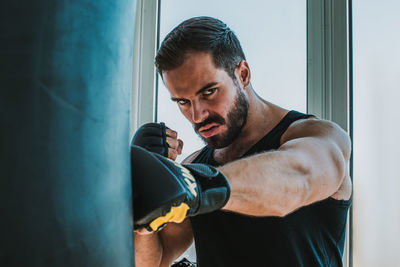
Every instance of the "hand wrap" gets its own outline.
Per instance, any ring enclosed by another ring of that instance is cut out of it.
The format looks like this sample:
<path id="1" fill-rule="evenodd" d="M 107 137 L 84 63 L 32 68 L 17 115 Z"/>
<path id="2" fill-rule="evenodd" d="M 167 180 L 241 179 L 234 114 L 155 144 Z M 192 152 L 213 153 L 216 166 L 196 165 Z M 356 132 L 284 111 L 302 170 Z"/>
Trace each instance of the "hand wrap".
<path id="1" fill-rule="evenodd" d="M 167 138 L 166 133 L 167 128 L 163 122 L 159 123 L 147 123 L 141 126 L 135 133 L 131 141 L 131 145 L 135 145 L 144 148 L 149 151 L 168 157 L 168 146 L 166 138 Z"/>

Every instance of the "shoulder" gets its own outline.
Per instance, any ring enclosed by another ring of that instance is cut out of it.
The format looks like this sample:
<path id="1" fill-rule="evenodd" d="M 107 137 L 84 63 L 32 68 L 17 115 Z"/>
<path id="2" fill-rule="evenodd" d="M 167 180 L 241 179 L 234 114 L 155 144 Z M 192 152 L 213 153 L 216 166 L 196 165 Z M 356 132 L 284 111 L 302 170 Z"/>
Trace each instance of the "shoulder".
<path id="1" fill-rule="evenodd" d="M 305 118 L 297 120 L 291 123 L 285 132 L 282 136 L 282 140 L 298 138 L 310 136 L 323 136 L 332 132 L 338 131 L 342 131 L 338 125 L 333 122 L 327 120 L 319 119 L 315 117 L 311 117 L 309 118 Z"/>
<path id="2" fill-rule="evenodd" d="M 281 145 L 289 141 L 294 139 L 307 138 L 314 138 L 323 139 L 327 141 L 336 143 L 340 148 L 346 158 L 350 158 L 350 153 L 351 143 L 349 135 L 338 125 L 331 121 L 316 118 L 315 116 L 310 118 L 298 120 L 292 123 L 281 137 Z"/>

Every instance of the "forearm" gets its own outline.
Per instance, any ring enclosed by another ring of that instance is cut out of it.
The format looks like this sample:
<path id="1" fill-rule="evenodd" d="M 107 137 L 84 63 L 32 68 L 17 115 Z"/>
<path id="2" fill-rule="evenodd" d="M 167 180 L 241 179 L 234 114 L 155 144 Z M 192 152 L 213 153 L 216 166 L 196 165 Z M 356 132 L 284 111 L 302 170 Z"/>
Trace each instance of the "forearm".
<path id="1" fill-rule="evenodd" d="M 293 211 L 303 206 L 328 197 L 337 191 L 344 176 L 340 166 L 344 163 L 333 164 L 334 160 L 331 157 L 339 157 L 339 153 L 320 153 L 315 149 L 293 149 L 290 147 L 286 149 L 264 153 L 236 161 L 221 167 L 220 169 L 227 177 L 231 186 L 231 197 L 224 209 L 235 212 L 257 216 L 284 216 Z M 336 162 L 341 161 L 338 158 Z M 304 142 L 306 146 L 308 142 Z"/>
<path id="2" fill-rule="evenodd" d="M 291 165 L 280 153 L 274 152 L 270 152 L 262 155 L 258 155 L 233 162 L 222 167 L 220 169 L 227 177 L 230 183 L 231 189 L 231 195 L 227 205 L 223 208 L 226 210 L 256 216 L 281 216 L 285 214 L 288 209 L 296 203 L 302 203 L 300 191 L 303 186 L 301 176 L 306 175 L 289 165 Z"/>
<path id="3" fill-rule="evenodd" d="M 193 234 L 190 221 L 191 220 L 187 219 L 185 221 L 179 224 L 175 223 L 168 223 L 161 231 L 153 233 L 141 234 L 135 233 L 135 249 L 136 267 L 142 267 L 150 266 L 155 267 L 169 267 L 173 262 L 176 259 L 193 243 Z"/>
<path id="4" fill-rule="evenodd" d="M 161 241 L 158 233 L 150 233 L 145 235 L 136 233 L 134 233 L 135 249 L 135 261 L 137 267 L 151 267 L 160 266 L 162 255 L 163 250 Z"/>

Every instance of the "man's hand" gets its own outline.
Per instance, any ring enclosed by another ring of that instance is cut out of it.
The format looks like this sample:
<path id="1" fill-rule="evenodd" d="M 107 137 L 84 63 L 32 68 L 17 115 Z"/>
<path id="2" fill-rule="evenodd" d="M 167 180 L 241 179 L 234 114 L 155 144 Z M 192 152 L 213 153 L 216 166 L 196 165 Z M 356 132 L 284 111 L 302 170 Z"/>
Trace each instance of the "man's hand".
<path id="1" fill-rule="evenodd" d="M 181 154 L 183 146 L 183 141 L 177 138 L 177 132 L 172 130 L 165 126 L 165 124 L 161 122 L 162 123 L 148 123 L 141 126 L 136 132 L 131 142 L 131 145 L 136 145 L 146 149 L 146 150 L 162 155 L 171 159 L 175 160 L 177 156 Z"/>
<path id="2" fill-rule="evenodd" d="M 230 194 L 230 186 L 225 176 L 215 168 L 204 164 L 193 164 L 181 165 L 157 154 L 149 152 L 137 146 L 132 145 L 131 150 L 132 178 L 134 203 L 134 226 L 135 230 L 145 227 L 148 231 L 157 231 L 164 225 L 169 222 L 181 223 L 188 216 L 192 216 L 217 210 L 223 207 L 228 201 Z"/>

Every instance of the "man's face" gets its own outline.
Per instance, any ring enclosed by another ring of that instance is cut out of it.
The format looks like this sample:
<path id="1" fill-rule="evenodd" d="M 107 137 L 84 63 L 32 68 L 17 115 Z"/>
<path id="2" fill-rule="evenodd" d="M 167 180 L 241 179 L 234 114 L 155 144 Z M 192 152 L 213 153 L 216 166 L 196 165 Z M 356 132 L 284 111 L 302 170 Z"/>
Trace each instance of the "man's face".
<path id="1" fill-rule="evenodd" d="M 210 147 L 221 148 L 228 146 L 239 134 L 246 121 L 248 106 L 248 100 L 243 90 L 238 83 L 237 79 L 233 80 L 223 69 L 216 68 L 212 60 L 211 54 L 203 52 L 194 52 L 188 54 L 183 65 L 173 70 L 163 72 L 163 79 L 171 94 L 172 100 L 176 101 L 182 113 L 192 124 L 196 132 Z"/>

